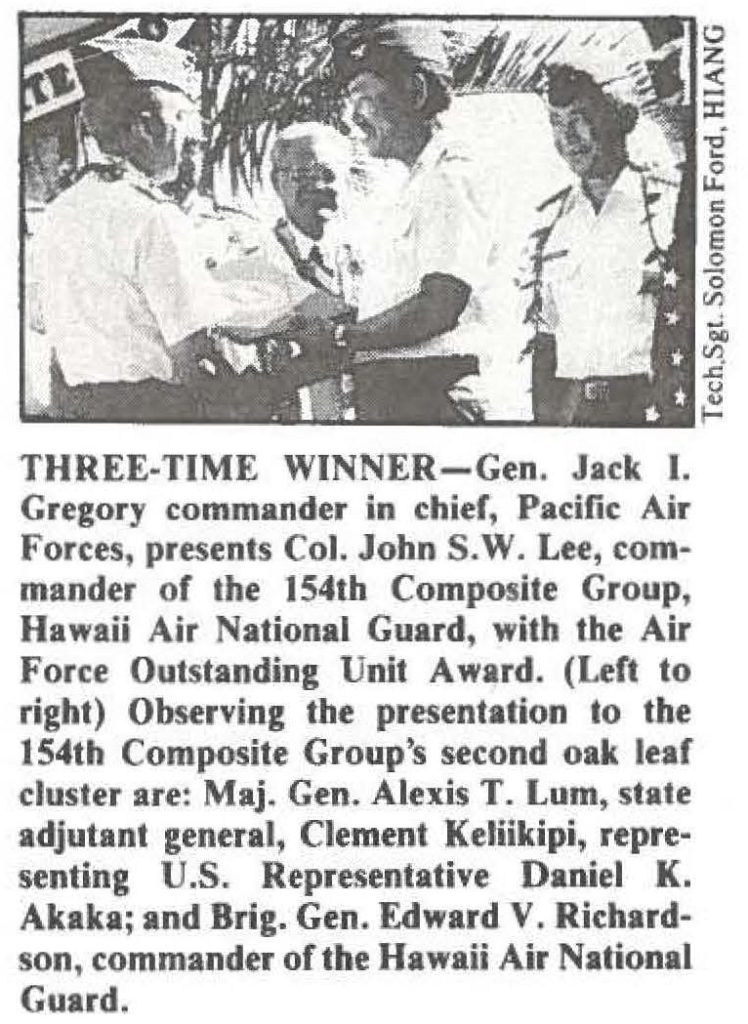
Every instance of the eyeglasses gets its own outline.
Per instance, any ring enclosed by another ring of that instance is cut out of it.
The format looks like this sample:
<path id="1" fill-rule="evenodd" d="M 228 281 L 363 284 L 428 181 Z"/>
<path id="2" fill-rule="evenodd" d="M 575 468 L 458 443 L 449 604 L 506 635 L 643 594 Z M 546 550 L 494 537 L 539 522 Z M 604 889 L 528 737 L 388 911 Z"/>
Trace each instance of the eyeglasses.
<path id="1" fill-rule="evenodd" d="M 308 166 L 277 166 L 274 171 L 278 176 L 286 179 L 295 186 L 301 186 L 323 184 L 332 184 L 335 180 L 335 172 L 327 165 L 316 164 Z"/>

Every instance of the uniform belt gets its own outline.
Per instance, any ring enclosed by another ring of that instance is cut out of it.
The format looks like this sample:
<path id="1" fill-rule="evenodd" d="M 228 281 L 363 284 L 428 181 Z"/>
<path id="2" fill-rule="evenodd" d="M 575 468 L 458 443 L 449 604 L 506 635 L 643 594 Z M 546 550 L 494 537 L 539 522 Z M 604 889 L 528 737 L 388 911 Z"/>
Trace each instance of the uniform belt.
<path id="1" fill-rule="evenodd" d="M 598 377 L 582 379 L 578 383 L 580 396 L 583 401 L 590 404 L 604 404 L 625 399 L 639 391 L 642 387 L 646 387 L 649 381 L 646 374 L 609 377 Z"/>
<path id="2" fill-rule="evenodd" d="M 608 381 L 603 379 L 590 379 L 581 381 L 581 393 L 582 397 L 585 401 L 595 403 L 608 401 L 610 397 L 610 386 Z"/>

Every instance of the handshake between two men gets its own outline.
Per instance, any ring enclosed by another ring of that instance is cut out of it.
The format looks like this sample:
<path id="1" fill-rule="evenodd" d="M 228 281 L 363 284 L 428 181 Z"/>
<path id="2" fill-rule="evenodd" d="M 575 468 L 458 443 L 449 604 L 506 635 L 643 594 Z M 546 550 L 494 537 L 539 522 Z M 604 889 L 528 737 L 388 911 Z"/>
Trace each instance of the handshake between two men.
<path id="1" fill-rule="evenodd" d="M 352 354 L 345 339 L 345 326 L 355 321 L 356 311 L 338 302 L 324 314 L 304 309 L 304 302 L 293 312 L 262 328 L 227 325 L 211 328 L 190 351 L 189 359 L 180 360 L 179 377 L 190 388 L 200 405 L 202 414 L 210 419 L 256 421 L 300 419 L 299 389 L 323 384 L 326 396 L 334 395 L 336 404 L 341 402 L 341 375 L 352 366 Z"/>

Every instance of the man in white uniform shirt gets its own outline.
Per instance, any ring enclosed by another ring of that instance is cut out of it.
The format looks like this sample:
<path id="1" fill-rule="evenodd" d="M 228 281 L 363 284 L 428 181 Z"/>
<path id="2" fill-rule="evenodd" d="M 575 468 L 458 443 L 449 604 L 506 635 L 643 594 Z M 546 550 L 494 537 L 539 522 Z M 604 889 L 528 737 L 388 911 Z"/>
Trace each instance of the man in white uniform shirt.
<path id="1" fill-rule="evenodd" d="M 316 122 L 301 122 L 280 130 L 270 151 L 271 181 L 283 211 L 270 225 L 256 231 L 246 255 L 232 267 L 217 269 L 219 278 L 231 271 L 237 296 L 251 288 L 256 321 L 263 321 L 257 332 L 267 335 L 268 354 L 276 353 L 277 371 L 268 382 L 268 386 L 285 389 L 288 398 L 282 414 L 305 420 L 334 421 L 345 418 L 346 402 L 336 370 L 340 361 L 333 352 L 306 346 L 303 353 L 287 339 L 294 337 L 295 325 L 303 323 L 309 332 L 316 324 L 351 318 L 350 302 L 358 269 L 351 244 L 342 239 L 340 224 L 352 153 L 349 141 L 332 127 Z M 257 361 L 257 352 L 252 347 L 233 343 L 230 328 L 220 350 L 238 373 Z"/>
<path id="2" fill-rule="evenodd" d="M 202 145 L 202 127 L 193 95 L 199 83 L 185 52 L 166 45 L 139 40 L 118 40 L 113 52 L 94 52 L 79 63 L 86 94 L 82 115 L 101 152 L 102 162 L 89 165 L 75 182 L 49 205 L 38 242 L 42 313 L 53 351 L 53 416 L 64 419 L 147 420 L 191 418 L 199 412 L 197 398 L 184 382 L 193 375 L 200 349 L 207 346 L 206 328 L 221 322 L 228 311 L 195 249 L 189 220 L 176 204 L 168 201 L 158 186 L 174 177 L 185 148 Z"/>
<path id="3" fill-rule="evenodd" d="M 280 248 L 285 269 L 295 271 L 298 289 L 293 312 L 312 320 L 350 320 L 353 314 L 349 302 L 356 302 L 359 265 L 350 240 L 345 240 L 341 233 L 343 191 L 350 192 L 352 151 L 348 140 L 330 126 L 314 122 L 301 122 L 290 126 L 279 133 L 274 142 L 271 154 L 271 181 L 283 207 L 284 216 L 273 227 L 274 240 Z M 320 421 L 333 421 L 346 418 L 348 411 L 347 380 L 339 375 L 317 379 L 310 365 L 309 384 L 298 391 L 298 409 L 302 418 Z"/>
<path id="4" fill-rule="evenodd" d="M 373 222 L 367 230 L 356 322 L 319 333 L 309 343 L 335 346 L 351 360 L 359 418 L 368 422 L 415 423 L 453 423 L 467 418 L 448 395 L 455 382 L 478 370 L 477 343 L 468 328 L 480 321 L 480 288 L 484 280 L 491 242 L 486 229 L 487 217 L 475 184 L 479 178 L 465 155 L 453 151 L 439 129 L 438 116 L 450 104 L 449 71 L 440 30 L 423 21 L 394 21 L 367 33 L 342 34 L 335 40 L 335 58 L 341 82 L 346 85 L 350 118 L 373 158 L 404 163 L 408 175 L 400 198 L 379 232 Z"/>
<path id="5" fill-rule="evenodd" d="M 537 327 L 533 342 L 533 403 L 537 422 L 566 425 L 642 425 L 653 400 L 655 330 L 663 294 L 676 283 L 669 263 L 678 190 L 677 175 L 631 164 L 627 151 L 627 137 L 637 121 L 637 108 L 608 93 L 588 72 L 562 64 L 548 70 L 548 105 L 555 146 L 578 180 L 540 206 L 541 222 L 533 237 L 531 303 L 527 317 Z"/>

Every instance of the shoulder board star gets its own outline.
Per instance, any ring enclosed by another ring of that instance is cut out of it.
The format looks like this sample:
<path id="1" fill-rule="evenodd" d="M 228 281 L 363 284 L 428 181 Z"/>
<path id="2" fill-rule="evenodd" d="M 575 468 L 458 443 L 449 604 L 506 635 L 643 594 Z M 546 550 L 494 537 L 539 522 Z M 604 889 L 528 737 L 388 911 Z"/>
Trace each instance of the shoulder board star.
<path id="1" fill-rule="evenodd" d="M 681 407 L 685 406 L 687 397 L 686 393 L 681 386 L 673 395 L 675 405 Z"/>
<path id="2" fill-rule="evenodd" d="M 645 409 L 645 418 L 646 422 L 651 423 L 655 423 L 659 421 L 660 417 L 660 413 L 656 405 L 652 404 Z"/>
<path id="3" fill-rule="evenodd" d="M 677 311 L 673 310 L 665 313 L 665 321 L 667 325 L 671 327 L 675 327 L 680 322 L 681 318 L 680 314 Z"/>
<path id="4" fill-rule="evenodd" d="M 670 357 L 670 361 L 673 367 L 679 368 L 682 363 L 684 359 L 684 355 L 681 349 L 676 349 L 671 353 Z"/>

